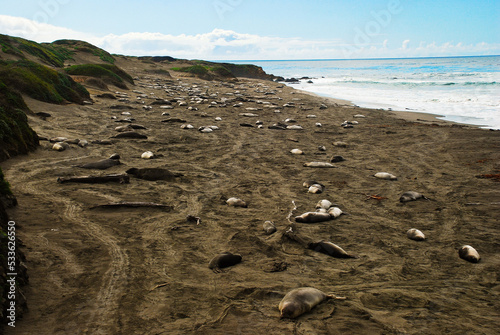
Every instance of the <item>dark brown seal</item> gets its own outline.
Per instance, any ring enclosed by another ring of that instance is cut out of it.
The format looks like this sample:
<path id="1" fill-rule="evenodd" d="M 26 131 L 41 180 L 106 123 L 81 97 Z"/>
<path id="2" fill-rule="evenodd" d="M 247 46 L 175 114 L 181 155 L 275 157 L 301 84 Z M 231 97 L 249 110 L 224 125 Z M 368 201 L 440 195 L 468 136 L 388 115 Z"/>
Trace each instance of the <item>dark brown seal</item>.
<path id="1" fill-rule="evenodd" d="M 241 262 L 242 260 L 242 256 L 238 254 L 233 254 L 229 252 L 223 252 L 212 259 L 209 264 L 209 268 L 213 270 L 214 272 L 218 272 L 223 268 L 229 267 L 237 264 Z"/>

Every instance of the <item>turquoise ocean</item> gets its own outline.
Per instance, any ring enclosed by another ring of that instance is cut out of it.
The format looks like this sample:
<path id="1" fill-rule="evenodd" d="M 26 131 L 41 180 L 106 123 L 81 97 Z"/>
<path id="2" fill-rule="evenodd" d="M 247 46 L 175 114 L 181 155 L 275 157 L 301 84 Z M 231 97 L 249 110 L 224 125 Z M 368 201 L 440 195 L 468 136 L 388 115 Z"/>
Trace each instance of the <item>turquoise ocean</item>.
<path id="1" fill-rule="evenodd" d="M 377 108 L 437 114 L 444 120 L 482 126 L 486 128 L 500 129 L 500 56 L 482 56 L 480 57 L 466 57 L 390 59 L 336 60 L 231 61 L 235 63 L 250 63 L 260 66 L 268 73 L 287 78 L 311 77 L 291 86 L 324 96 L 348 100 L 361 107 Z"/>

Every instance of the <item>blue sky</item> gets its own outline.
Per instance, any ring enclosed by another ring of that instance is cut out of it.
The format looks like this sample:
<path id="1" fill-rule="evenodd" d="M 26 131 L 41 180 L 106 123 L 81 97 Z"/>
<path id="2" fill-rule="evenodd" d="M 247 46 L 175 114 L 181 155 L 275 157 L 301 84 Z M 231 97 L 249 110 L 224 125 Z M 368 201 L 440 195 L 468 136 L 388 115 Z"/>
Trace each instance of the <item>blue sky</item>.
<path id="1" fill-rule="evenodd" d="M 168 55 L 181 58 L 218 59 L 296 59 L 410 57 L 475 55 L 500 54 L 500 0 L 436 0 L 432 1 L 402 0 L 308 0 L 230 0 L 138 1 L 122 0 L 118 1 L 35 0 L 5 2 L 0 11 L 0 33 L 19 36 L 41 42 L 48 42 L 63 38 L 84 39 L 111 52 L 130 55 Z"/>

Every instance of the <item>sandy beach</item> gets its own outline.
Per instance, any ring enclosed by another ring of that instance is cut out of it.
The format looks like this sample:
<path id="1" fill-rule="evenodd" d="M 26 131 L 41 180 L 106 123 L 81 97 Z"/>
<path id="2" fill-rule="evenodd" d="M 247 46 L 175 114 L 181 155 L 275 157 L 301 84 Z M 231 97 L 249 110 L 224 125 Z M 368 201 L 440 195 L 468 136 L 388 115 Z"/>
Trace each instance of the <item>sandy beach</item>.
<path id="1" fill-rule="evenodd" d="M 18 226 L 18 237 L 23 241 L 30 281 L 26 294 L 29 310 L 14 328 L 5 327 L 5 334 L 460 334 L 497 334 L 500 326 L 500 262 L 499 251 L 500 181 L 486 176 L 500 174 L 500 132 L 444 122 L 427 115 L 363 109 L 302 92 L 276 82 L 238 78 L 235 82 L 205 81 L 170 70 L 171 75 L 150 72 L 152 65 L 134 58 L 120 57 L 115 64 L 135 78 L 135 86 L 126 91 L 109 85 L 110 91 L 88 86 L 93 105 L 52 105 L 24 97 L 31 110 L 51 114 L 45 119 L 29 115 L 30 126 L 43 138 L 85 139 L 90 144 L 83 148 L 73 144 L 63 152 L 53 151 L 51 142 L 42 140 L 39 150 L 0 163 L 19 204 L 8 213 Z M 278 303 L 288 291 L 306 285 L 347 299 L 325 301 L 297 319 L 279 319 Z M 91 175 L 122 174 L 130 168 L 160 167 L 182 175 L 168 180 L 149 181 L 130 176 L 130 182 L 97 184 L 58 183 L 57 178 Z M 314 210 L 317 201 L 328 199 L 346 213 L 335 220 L 316 223 L 295 223 L 294 217 Z M 358 258 L 339 259 L 308 249 L 284 233 L 290 228 L 303 239 L 331 241 Z M 242 262 L 216 273 L 207 267 L 214 256 L 226 251 L 242 255 Z M 133 130 L 148 137 L 141 139 L 113 138 L 126 117 L 146 129 Z M 79 165 L 107 158 L 117 152 L 122 163 L 103 171 L 82 169 Z M 124 201 L 156 203 L 171 206 L 164 208 L 95 208 L 91 207 Z M 481 262 L 473 264 L 458 257 L 458 248 L 470 244 L 480 253 Z M 334 155 L 346 159 L 328 168 L 304 167 L 306 162 L 330 162 Z M 302 183 L 311 179 L 326 186 L 322 194 L 311 194 Z M 398 200 L 405 191 L 416 191 L 428 198 L 405 203 Z M 406 231 L 414 227 L 425 233 L 426 241 L 408 240 Z M 225 201 L 232 196 L 246 201 L 247 208 L 230 207 Z M 302 130 L 268 128 L 289 118 L 285 125 L 301 125 Z M 277 231 L 271 235 L 264 234 L 263 222 L 274 221 Z M 398 180 L 384 180 L 373 177 L 376 172 L 390 172 Z M 212 133 L 201 133 L 199 126 L 218 126 Z M 152 151 L 157 158 L 147 160 L 140 158 L 145 151 Z M 343 121 L 356 121 L 352 128 L 341 128 Z M 303 156 L 289 153 L 294 148 L 303 150 Z M 199 223 L 185 219 L 188 215 L 200 218 Z M 192 124 L 195 129 L 181 129 L 182 124 Z M 105 98 L 104 93 L 112 94 L 116 99 Z M 201 104 L 193 99 L 202 95 Z M 166 99 L 170 104 L 154 103 Z M 98 139 L 110 144 L 95 144 Z"/>

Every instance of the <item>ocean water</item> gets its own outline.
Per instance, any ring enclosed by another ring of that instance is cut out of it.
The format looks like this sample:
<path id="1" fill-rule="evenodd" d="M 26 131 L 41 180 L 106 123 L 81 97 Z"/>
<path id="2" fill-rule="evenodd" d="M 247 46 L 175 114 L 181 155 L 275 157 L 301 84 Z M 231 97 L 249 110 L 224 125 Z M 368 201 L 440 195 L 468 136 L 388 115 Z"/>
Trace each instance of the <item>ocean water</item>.
<path id="1" fill-rule="evenodd" d="M 378 108 L 437 114 L 446 120 L 482 126 L 486 128 L 500 129 L 500 56 L 474 57 L 425 58 L 403 59 L 337 60 L 259 61 L 234 62 L 238 63 L 250 63 L 260 66 L 268 73 L 287 78 L 312 77 L 312 84 L 305 80 L 291 86 L 321 95 L 348 100 L 361 107 Z"/>

